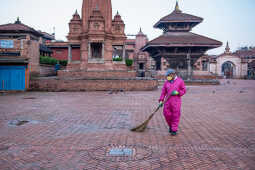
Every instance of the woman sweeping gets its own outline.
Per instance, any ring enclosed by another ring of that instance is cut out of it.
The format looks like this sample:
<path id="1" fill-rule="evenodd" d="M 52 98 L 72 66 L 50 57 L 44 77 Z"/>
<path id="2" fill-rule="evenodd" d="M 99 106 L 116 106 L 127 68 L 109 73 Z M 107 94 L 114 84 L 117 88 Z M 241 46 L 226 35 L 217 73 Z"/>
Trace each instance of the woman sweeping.
<path id="1" fill-rule="evenodd" d="M 177 134 L 181 113 L 181 98 L 186 92 L 186 88 L 183 80 L 179 77 L 177 77 L 175 70 L 171 69 L 168 69 L 166 73 L 167 79 L 164 84 L 162 90 L 161 95 L 159 101 L 162 108 L 164 99 L 168 100 L 164 102 L 164 106 L 163 113 L 167 123 L 169 127 L 169 133 L 174 136 Z"/>

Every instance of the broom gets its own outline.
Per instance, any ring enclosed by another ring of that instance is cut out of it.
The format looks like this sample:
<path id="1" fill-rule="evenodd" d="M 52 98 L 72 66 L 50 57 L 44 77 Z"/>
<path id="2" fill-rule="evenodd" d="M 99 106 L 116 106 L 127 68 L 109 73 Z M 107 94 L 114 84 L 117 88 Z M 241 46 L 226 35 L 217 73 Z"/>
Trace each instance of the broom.
<path id="1" fill-rule="evenodd" d="M 147 120 L 146 120 L 141 124 L 131 129 L 130 130 L 130 131 L 137 132 L 144 132 L 147 127 L 147 126 L 149 122 L 157 111 L 160 109 L 160 105 L 158 105 L 158 106 L 155 110 L 149 117 Z M 170 95 L 166 98 L 167 99 L 163 101 L 163 104 L 169 99 L 171 95 Z"/>

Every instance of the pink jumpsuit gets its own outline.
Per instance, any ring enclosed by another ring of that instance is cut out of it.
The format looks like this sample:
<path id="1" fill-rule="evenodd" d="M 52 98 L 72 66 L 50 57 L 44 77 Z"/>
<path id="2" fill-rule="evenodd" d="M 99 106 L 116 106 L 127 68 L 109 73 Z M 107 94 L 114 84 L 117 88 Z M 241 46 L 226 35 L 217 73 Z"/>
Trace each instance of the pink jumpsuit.
<path id="1" fill-rule="evenodd" d="M 177 91 L 179 92 L 179 95 L 175 96 L 170 96 L 170 98 L 165 102 L 164 106 L 163 113 L 168 124 L 172 131 L 177 131 L 178 129 L 178 125 L 180 120 L 181 112 L 181 96 L 183 96 L 186 92 L 186 90 L 184 82 L 181 78 L 177 77 L 177 79 L 175 79 L 173 83 L 171 83 L 168 81 L 165 82 L 163 87 L 159 101 L 164 101 L 164 99 L 166 99 L 168 95 L 171 95 L 172 91 L 176 90 Z"/>

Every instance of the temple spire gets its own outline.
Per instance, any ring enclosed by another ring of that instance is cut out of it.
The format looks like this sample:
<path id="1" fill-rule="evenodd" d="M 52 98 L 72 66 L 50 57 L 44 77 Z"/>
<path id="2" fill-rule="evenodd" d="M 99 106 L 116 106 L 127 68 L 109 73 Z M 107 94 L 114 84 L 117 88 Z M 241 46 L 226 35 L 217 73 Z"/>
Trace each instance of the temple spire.
<path id="1" fill-rule="evenodd" d="M 182 12 L 179 7 L 178 0 L 176 1 L 175 12 Z"/>
<path id="2" fill-rule="evenodd" d="M 225 49 L 225 53 L 230 53 L 230 51 L 229 42 L 227 40 L 226 48 Z"/>
<path id="3" fill-rule="evenodd" d="M 141 26 L 140 29 L 137 35 L 144 35 L 142 31 L 142 30 Z"/>

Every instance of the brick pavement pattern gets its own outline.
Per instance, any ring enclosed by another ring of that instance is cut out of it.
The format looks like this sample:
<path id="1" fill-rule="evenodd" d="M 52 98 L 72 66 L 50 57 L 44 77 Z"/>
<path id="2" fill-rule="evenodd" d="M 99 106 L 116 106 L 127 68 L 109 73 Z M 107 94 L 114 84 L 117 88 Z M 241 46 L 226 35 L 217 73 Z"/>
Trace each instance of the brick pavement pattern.
<path id="1" fill-rule="evenodd" d="M 241 80 L 222 80 L 220 86 L 187 86 L 187 94 L 183 97 L 182 114 L 179 134 L 173 137 L 168 132 L 167 126 L 162 113 L 162 108 L 152 119 L 147 130 L 143 133 L 131 133 L 128 129 L 140 123 L 147 118 L 156 106 L 160 93 L 160 87 L 157 91 L 139 92 L 61 92 L 57 93 L 47 92 L 29 92 L 13 94 L 0 94 L 0 170 L 17 169 L 52 169 L 56 170 L 119 169 L 143 169 L 147 170 L 182 169 L 215 169 L 219 170 L 226 169 L 255 169 L 255 81 Z"/>

